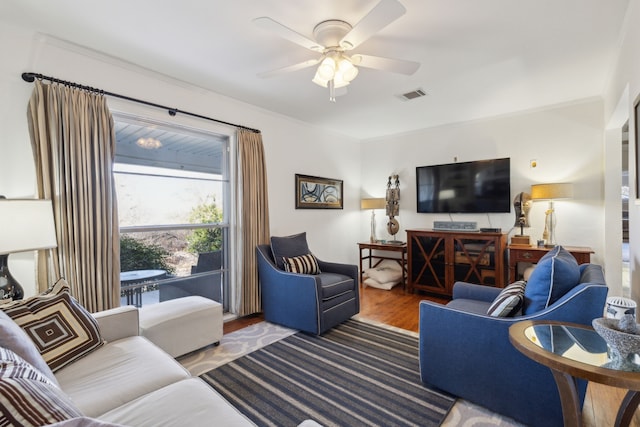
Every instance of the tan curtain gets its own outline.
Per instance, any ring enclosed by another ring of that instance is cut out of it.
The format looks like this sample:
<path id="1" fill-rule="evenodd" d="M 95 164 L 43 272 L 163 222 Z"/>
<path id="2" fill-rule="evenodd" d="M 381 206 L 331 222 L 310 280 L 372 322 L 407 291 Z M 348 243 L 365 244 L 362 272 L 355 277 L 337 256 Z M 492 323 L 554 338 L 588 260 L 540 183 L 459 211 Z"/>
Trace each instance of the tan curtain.
<path id="1" fill-rule="evenodd" d="M 238 315 L 243 316 L 262 311 L 261 302 L 261 295 L 259 286 L 256 256 L 256 245 L 268 243 L 270 235 L 269 228 L 268 194 L 267 185 L 266 165 L 261 134 L 245 130 L 239 130 L 238 137 L 239 183 L 240 193 L 239 198 L 241 203 L 240 212 L 240 244 L 241 248 L 240 273 L 241 283 L 239 307 Z"/>
<path id="2" fill-rule="evenodd" d="M 38 259 L 38 285 L 41 291 L 53 284 L 58 277 L 64 277 L 70 285 L 73 296 L 91 312 L 112 308 L 120 305 L 120 285 L 119 238 L 117 208 L 112 168 L 115 152 L 115 135 L 113 121 L 104 96 L 94 93 L 57 84 L 45 84 L 37 80 L 28 108 L 29 129 L 34 153 L 39 198 L 52 199 L 58 246 L 51 253 L 51 263 L 46 260 L 43 252 Z"/>

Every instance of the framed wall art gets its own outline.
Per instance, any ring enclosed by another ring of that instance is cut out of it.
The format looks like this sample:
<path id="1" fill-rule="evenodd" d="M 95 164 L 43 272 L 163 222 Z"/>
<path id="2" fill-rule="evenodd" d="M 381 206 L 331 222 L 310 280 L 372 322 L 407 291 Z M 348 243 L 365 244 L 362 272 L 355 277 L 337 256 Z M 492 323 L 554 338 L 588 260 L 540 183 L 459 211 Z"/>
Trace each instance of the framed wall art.
<path id="1" fill-rule="evenodd" d="M 295 209 L 343 209 L 343 181 L 341 180 L 305 175 L 299 174 L 295 174 Z"/>

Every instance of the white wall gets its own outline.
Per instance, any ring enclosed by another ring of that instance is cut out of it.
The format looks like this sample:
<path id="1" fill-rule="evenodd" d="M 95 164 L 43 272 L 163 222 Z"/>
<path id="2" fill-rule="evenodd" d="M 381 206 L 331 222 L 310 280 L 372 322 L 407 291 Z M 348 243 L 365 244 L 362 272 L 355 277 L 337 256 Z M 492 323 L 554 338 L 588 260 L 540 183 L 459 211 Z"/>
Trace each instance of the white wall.
<path id="1" fill-rule="evenodd" d="M 634 160 L 638 154 L 635 145 L 637 131 L 636 124 L 633 119 L 633 106 L 640 96 L 640 52 L 638 48 L 640 44 L 640 27 L 636 24 L 640 18 L 640 0 L 630 0 L 620 45 L 620 53 L 611 68 L 611 77 L 605 89 L 604 97 L 605 115 L 605 121 L 610 133 L 614 133 L 621 126 L 619 117 L 629 118 L 629 158 Z M 635 162 L 631 160 L 629 167 L 630 198 L 629 207 L 629 237 L 631 284 L 631 296 L 636 302 L 640 302 L 640 239 L 640 201 L 634 196 L 637 194 L 636 183 L 637 172 Z M 615 181 L 621 173 L 612 160 L 611 167 L 607 168 L 605 176 L 607 181 Z M 621 115 L 620 108 L 620 103 L 625 111 Z M 612 151 L 610 155 L 615 156 L 620 154 Z M 607 141 L 612 145 L 618 142 Z M 607 244 L 610 239 L 607 233 Z"/>
<path id="2" fill-rule="evenodd" d="M 464 214 L 445 215 L 416 213 L 415 167 L 419 166 L 504 157 L 511 157 L 511 200 L 520 192 L 530 193 L 530 185 L 535 183 L 570 182 L 574 184 L 574 199 L 555 201 L 557 220 L 556 240 L 561 244 L 569 246 L 587 246 L 594 249 L 593 262 L 602 263 L 604 259 L 603 216 L 603 114 L 602 101 L 592 99 L 578 103 L 490 119 L 447 125 L 366 142 L 362 147 L 363 171 L 362 178 L 363 194 L 374 197 L 383 197 L 387 178 L 390 173 L 400 174 L 401 194 L 399 222 L 402 230 L 414 228 L 431 228 L 434 220 L 476 221 L 479 227 L 501 227 L 504 233 L 510 231 L 515 223 L 515 213 L 482 215 Z M 534 202 L 530 214 L 531 228 L 525 230 L 533 242 L 541 237 L 548 202 Z M 537 160 L 537 168 L 530 168 L 531 159 Z M 379 236 L 384 235 L 384 224 L 380 224 Z"/>
<path id="3" fill-rule="evenodd" d="M 361 213 L 359 209 L 360 179 L 359 142 L 353 139 L 330 133 L 250 105 L 136 67 L 88 50 L 34 34 L 16 27 L 0 28 L 0 86 L 3 94 L 0 101 L 0 192 L 10 198 L 35 194 L 35 175 L 26 117 L 26 109 L 33 85 L 23 82 L 20 76 L 22 72 L 31 71 L 188 111 L 262 130 L 266 155 L 269 191 L 271 235 L 284 235 L 307 231 L 309 244 L 316 255 L 327 260 L 357 263 L 357 249 L 355 242 L 362 239 L 358 229 Z M 344 180 L 344 210 L 296 210 L 294 203 L 294 173 L 300 173 Z M 109 106 L 120 111 L 142 114 L 168 122 L 173 121 L 190 126 L 202 126 L 210 129 L 216 126 L 208 122 L 179 115 L 174 120 L 163 111 L 109 98 Z M 11 256 L 10 267 L 24 287 L 26 294 L 32 294 L 35 289 L 32 254 L 17 254 Z"/>
<path id="4" fill-rule="evenodd" d="M 378 139 L 358 142 L 208 91 L 155 74 L 87 50 L 70 46 L 15 27 L 8 26 L 0 29 L 0 118 L 0 193 L 10 197 L 28 196 L 34 192 L 34 169 L 26 122 L 26 108 L 33 86 L 22 81 L 19 75 L 25 71 L 33 71 L 237 123 L 262 130 L 267 159 L 272 236 L 307 231 L 311 247 L 321 259 L 357 263 L 357 242 L 369 239 L 369 213 L 359 210 L 360 197 L 383 197 L 389 174 L 399 173 L 401 182 L 400 221 L 401 231 L 398 237 L 405 239 L 404 230 L 411 228 L 430 228 L 435 220 L 449 220 L 449 216 L 416 214 L 415 189 L 415 166 L 500 157 L 512 157 L 512 198 L 521 191 L 529 192 L 531 183 L 569 181 L 575 184 L 574 200 L 556 202 L 558 240 L 561 244 L 592 247 L 595 251 L 594 262 L 603 263 L 605 247 L 603 200 L 603 146 L 604 136 L 603 105 L 601 100 L 586 100 L 572 104 L 485 120 L 454 124 Z M 342 179 L 344 183 L 344 210 L 295 210 L 294 205 L 294 173 Z M 475 220 L 480 227 L 500 227 L 506 232 L 511 230 L 515 221 L 514 213 L 485 215 L 453 215 L 453 220 Z M 21 256 L 12 256 L 12 271 L 18 269 L 18 278 L 27 288 L 27 295 L 35 289 L 32 262 L 21 262 Z M 546 202 L 537 202 L 530 212 L 531 228 L 525 231 L 535 240 L 542 234 Z M 166 113 L 126 102 L 108 100 L 117 110 L 141 113 L 167 121 L 172 120 Z M 629 45 L 628 49 L 637 57 L 633 64 L 620 65 L 627 71 L 617 73 L 609 91 L 615 99 L 620 74 L 640 76 L 636 64 L 640 58 Z M 379 238 L 386 238 L 383 211 L 378 214 Z M 632 218 L 632 234 L 638 243 L 638 212 Z M 195 123 L 178 114 L 177 121 L 191 125 Z M 529 165 L 531 159 L 537 160 L 539 166 L 532 170 Z"/>

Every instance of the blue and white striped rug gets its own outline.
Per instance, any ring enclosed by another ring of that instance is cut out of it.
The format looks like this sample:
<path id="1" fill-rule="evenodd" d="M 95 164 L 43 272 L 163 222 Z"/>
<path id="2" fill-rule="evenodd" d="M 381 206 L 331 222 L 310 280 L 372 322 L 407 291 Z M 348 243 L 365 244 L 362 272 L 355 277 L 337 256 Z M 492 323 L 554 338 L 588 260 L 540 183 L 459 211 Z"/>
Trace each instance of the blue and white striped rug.
<path id="1" fill-rule="evenodd" d="M 295 426 L 305 419 L 312 419 L 325 426 L 439 426 L 456 401 L 454 397 L 428 388 L 419 380 L 418 341 L 416 337 L 354 320 L 350 320 L 319 337 L 297 333 L 253 352 L 201 375 L 202 378 L 256 424 L 260 426 Z"/>

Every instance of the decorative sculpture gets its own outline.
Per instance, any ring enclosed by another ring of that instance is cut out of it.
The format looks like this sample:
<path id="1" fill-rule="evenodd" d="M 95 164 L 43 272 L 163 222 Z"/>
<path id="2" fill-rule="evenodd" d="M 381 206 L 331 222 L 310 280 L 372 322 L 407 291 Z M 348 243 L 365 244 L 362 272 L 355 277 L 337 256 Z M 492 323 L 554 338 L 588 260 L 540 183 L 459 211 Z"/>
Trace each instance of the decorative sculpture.
<path id="1" fill-rule="evenodd" d="M 388 179 L 386 195 L 386 214 L 389 218 L 387 225 L 387 230 L 389 234 L 393 236 L 393 239 L 387 243 L 397 244 L 401 244 L 404 242 L 394 239 L 399 230 L 399 223 L 395 218 L 399 213 L 399 207 L 400 193 L 399 184 L 400 184 L 398 175 L 391 175 Z M 396 187 L 392 188 L 393 184 Z"/>
<path id="2" fill-rule="evenodd" d="M 531 197 L 528 193 L 521 192 L 515 196 L 514 201 L 515 215 L 516 217 L 514 226 L 520 227 L 520 235 L 514 235 L 511 239 L 511 244 L 530 245 L 530 238 L 528 235 L 524 235 L 523 229 L 526 227 L 530 227 L 528 215 L 531 207 Z"/>

